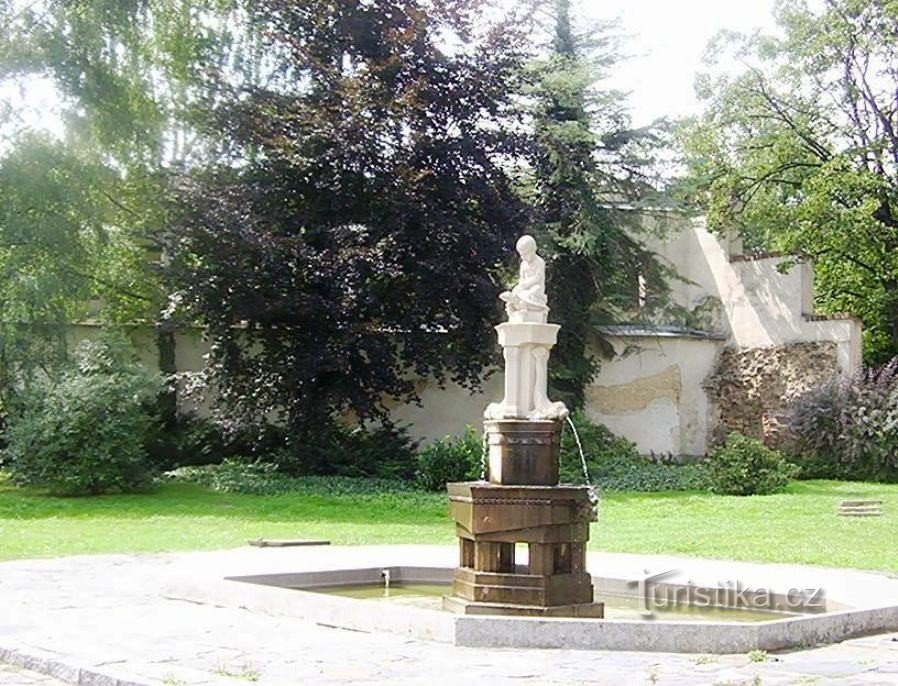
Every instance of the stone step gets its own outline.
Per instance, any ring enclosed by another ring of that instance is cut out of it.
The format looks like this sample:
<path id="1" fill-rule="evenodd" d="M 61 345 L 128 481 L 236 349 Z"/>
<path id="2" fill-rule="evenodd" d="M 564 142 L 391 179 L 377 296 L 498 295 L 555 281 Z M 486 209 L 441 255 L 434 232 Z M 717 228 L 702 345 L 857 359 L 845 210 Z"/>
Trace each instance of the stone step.
<path id="1" fill-rule="evenodd" d="M 837 513 L 840 516 L 857 517 L 876 517 L 882 515 L 882 500 L 876 499 L 856 499 L 840 501 Z"/>

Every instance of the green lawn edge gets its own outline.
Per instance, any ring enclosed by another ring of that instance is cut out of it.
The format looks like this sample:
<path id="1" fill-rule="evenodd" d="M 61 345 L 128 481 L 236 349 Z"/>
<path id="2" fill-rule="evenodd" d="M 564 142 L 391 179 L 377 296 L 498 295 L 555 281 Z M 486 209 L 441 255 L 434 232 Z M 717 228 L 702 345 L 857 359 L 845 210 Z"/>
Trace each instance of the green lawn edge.
<path id="1" fill-rule="evenodd" d="M 151 493 L 80 498 L 56 498 L 8 486 L 0 486 L 0 560 L 58 557 L 78 554 L 175 552 L 234 548 L 261 537 L 324 539 L 338 545 L 391 544 L 452 544 L 455 538 L 444 495 L 413 492 L 371 494 L 255 496 L 217 493 L 191 484 L 166 484 Z M 898 572 L 898 485 L 827 481 L 805 481 L 792 483 L 784 493 L 767 496 L 720 496 L 702 492 L 604 493 L 599 506 L 599 521 L 592 526 L 590 549 L 612 552 L 659 554 L 852 568 Z M 840 499 L 875 498 L 883 501 L 883 516 L 874 518 L 845 518 L 835 514 Z"/>

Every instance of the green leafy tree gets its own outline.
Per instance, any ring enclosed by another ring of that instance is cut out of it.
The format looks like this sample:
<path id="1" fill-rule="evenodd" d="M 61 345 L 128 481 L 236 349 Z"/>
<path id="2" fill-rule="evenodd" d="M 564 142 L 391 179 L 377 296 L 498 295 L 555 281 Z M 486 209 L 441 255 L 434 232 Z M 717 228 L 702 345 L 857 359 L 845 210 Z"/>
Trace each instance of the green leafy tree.
<path id="1" fill-rule="evenodd" d="M 88 316 L 110 322 L 143 322 L 155 327 L 161 370 L 174 373 L 174 330 L 178 323 L 168 316 L 167 299 L 155 263 L 161 255 L 161 232 L 166 227 L 165 208 L 170 170 L 199 165 L 221 154 L 214 140 L 199 131 L 206 83 L 200 77 L 209 66 L 230 64 L 229 76 L 234 82 L 255 77 L 262 59 L 241 3 L 220 1 L 104 2 L 38 0 L 32 3 L 0 3 L 0 84 L 28 84 L 36 79 L 55 88 L 63 135 L 58 139 L 23 119 L 15 120 L 16 108 L 6 103 L 0 163 L 4 181 L 1 193 L 0 236 L 4 236 L 0 265 L 7 276 L 0 311 L 3 365 L 0 394 L 13 394 L 38 366 L 47 374 L 66 357 L 65 324 Z M 163 397 L 166 417 L 173 419 L 176 400 L 170 388 Z"/>
<path id="2" fill-rule="evenodd" d="M 66 359 L 68 323 L 94 315 L 94 304 L 101 299 L 124 314 L 140 309 L 148 296 L 133 280 L 132 265 L 141 258 L 134 254 L 133 246 L 113 227 L 119 209 L 108 201 L 103 192 L 117 185 L 117 176 L 106 167 L 62 145 L 34 136 L 20 138 L 16 147 L 0 159 L 0 337 L 0 403 L 5 409 L 37 373 L 52 375 Z"/>
<path id="3" fill-rule="evenodd" d="M 639 240 L 642 219 L 637 209 L 658 203 L 655 153 L 662 139 L 662 125 L 634 130 L 626 110 L 626 94 L 601 86 L 620 54 L 613 25 L 591 23 L 577 18 L 571 0 L 552 0 L 546 7 L 553 22 L 549 56 L 533 65 L 531 76 L 535 131 L 533 197 L 537 233 L 548 239 L 548 279 L 552 297 L 552 318 L 563 326 L 553 356 L 551 383 L 555 392 L 575 407 L 583 404 L 585 388 L 599 370 L 599 361 L 590 351 L 603 346 L 596 328 L 598 323 L 647 318 L 650 311 L 665 301 L 664 272 Z"/>
<path id="4" fill-rule="evenodd" d="M 894 87 L 898 77 L 898 3 L 857 0 L 827 0 L 818 6 L 799 0 L 780 0 L 775 11 L 781 35 L 722 35 L 713 47 L 712 57 L 725 48 L 733 49 L 746 68 L 738 76 L 702 77 L 699 90 L 707 105 L 704 116 L 685 130 L 684 140 L 690 174 L 687 186 L 691 195 L 708 214 L 711 227 L 741 230 L 749 249 L 780 251 L 816 261 L 816 306 L 827 314 L 846 310 L 863 318 L 866 355 L 873 361 L 883 361 L 898 352 L 898 114 Z"/>

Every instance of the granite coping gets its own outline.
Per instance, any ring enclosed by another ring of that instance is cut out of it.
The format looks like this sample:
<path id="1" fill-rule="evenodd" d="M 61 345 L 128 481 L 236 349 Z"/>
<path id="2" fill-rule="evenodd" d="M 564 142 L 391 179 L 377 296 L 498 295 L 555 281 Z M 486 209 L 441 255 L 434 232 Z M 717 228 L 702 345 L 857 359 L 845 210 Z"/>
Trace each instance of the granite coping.
<path id="1" fill-rule="evenodd" d="M 827 605 L 814 614 L 801 614 L 758 622 L 586 619 L 462 616 L 426 609 L 381 604 L 373 614 L 370 602 L 302 591 L 295 587 L 358 582 L 363 578 L 376 583 L 380 570 L 389 568 L 397 579 L 404 569 L 430 569 L 439 579 L 450 577 L 457 553 L 454 547 L 416 546 L 374 546 L 362 548 L 339 548 L 267 551 L 254 555 L 233 551 L 228 554 L 196 556 L 188 566 L 172 569 L 163 586 L 166 597 L 310 620 L 326 625 L 365 631 L 385 631 L 415 638 L 471 647 L 651 651 L 699 653 L 730 653 L 803 647 L 836 642 L 868 633 L 898 631 L 898 578 L 867 572 L 793 565 L 745 563 L 665 556 L 589 553 L 588 568 L 597 587 L 607 593 L 633 594 L 640 579 L 663 573 L 665 585 L 674 588 L 719 588 L 727 583 L 784 597 L 800 592 L 809 597 L 819 593 Z"/>

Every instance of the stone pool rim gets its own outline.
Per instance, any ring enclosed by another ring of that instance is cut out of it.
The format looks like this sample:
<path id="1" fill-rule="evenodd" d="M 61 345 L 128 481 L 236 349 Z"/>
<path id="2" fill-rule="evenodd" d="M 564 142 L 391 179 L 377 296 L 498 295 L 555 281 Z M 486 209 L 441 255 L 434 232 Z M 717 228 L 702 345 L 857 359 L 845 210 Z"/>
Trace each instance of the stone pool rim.
<path id="1" fill-rule="evenodd" d="M 174 576 L 166 582 L 165 597 L 301 618 L 323 625 L 361 631 L 394 633 L 418 639 L 443 642 L 466 647 L 600 650 L 697 653 L 741 653 L 757 650 L 771 651 L 839 642 L 860 635 L 898 630 L 898 580 L 876 573 L 787 565 L 764 565 L 724 561 L 601 553 L 590 555 L 590 570 L 598 580 L 628 578 L 615 570 L 607 577 L 595 574 L 595 568 L 623 560 L 631 565 L 635 560 L 661 568 L 675 561 L 699 569 L 713 564 L 738 576 L 754 568 L 782 572 L 782 568 L 837 580 L 847 589 L 854 589 L 855 598 L 829 594 L 833 600 L 853 607 L 809 615 L 799 615 L 754 622 L 647 620 L 610 619 L 606 620 L 455 615 L 441 611 L 379 603 L 374 613 L 370 601 L 245 582 L 247 578 L 269 576 L 328 575 L 333 585 L 333 574 L 389 568 L 438 568 L 452 572 L 454 549 L 429 546 L 376 546 L 354 548 L 331 547 L 328 554 L 321 551 L 272 556 L 270 552 L 259 552 L 251 559 L 241 552 L 241 564 Z"/>

